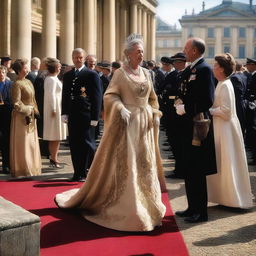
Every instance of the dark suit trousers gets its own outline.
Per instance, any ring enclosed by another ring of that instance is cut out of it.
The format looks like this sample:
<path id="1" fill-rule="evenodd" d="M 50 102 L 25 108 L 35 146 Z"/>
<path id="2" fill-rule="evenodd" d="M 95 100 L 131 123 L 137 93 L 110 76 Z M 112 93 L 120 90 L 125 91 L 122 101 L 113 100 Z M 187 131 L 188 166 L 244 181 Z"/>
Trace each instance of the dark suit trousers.
<path id="1" fill-rule="evenodd" d="M 83 120 L 76 120 L 69 118 L 68 128 L 69 130 L 69 140 L 71 155 L 74 171 L 74 177 L 76 178 L 85 177 L 87 169 L 89 169 L 93 159 L 95 152 L 96 148 L 95 139 L 95 128 L 88 123 L 83 122 Z"/>
<path id="2" fill-rule="evenodd" d="M 201 215 L 207 216 L 207 205 L 208 201 L 207 190 L 206 176 L 200 165 L 201 160 L 201 149 L 200 147 L 190 146 L 192 147 L 190 157 L 189 168 L 187 168 L 185 176 L 185 184 L 186 192 L 188 203 L 188 210 L 194 213 L 203 214 Z"/>

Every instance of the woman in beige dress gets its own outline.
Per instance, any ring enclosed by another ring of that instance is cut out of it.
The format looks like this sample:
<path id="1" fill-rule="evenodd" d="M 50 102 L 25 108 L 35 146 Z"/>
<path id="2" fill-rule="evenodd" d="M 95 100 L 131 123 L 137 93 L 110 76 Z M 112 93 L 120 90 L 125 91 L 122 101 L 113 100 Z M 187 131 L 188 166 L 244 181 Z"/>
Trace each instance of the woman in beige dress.
<path id="1" fill-rule="evenodd" d="M 228 77 L 234 72 L 235 62 L 233 56 L 227 53 L 222 55 L 215 56 L 214 74 L 218 81 L 218 82 L 215 92 L 215 100 L 210 112 L 213 117 L 214 136 L 216 153 L 217 169 L 217 174 L 207 176 L 208 200 L 211 202 L 230 207 L 249 208 L 253 206 L 252 195 L 248 169 L 243 137 L 239 121 L 236 113 L 235 96 L 232 83 Z"/>
<path id="2" fill-rule="evenodd" d="M 62 85 L 61 81 L 57 77 L 61 69 L 61 65 L 59 60 L 54 58 L 47 58 L 45 63 L 48 71 L 48 74 L 44 81 L 44 116 L 43 139 L 48 141 L 50 157 L 50 163 L 53 167 L 60 168 L 58 157 L 58 153 L 61 140 L 66 140 L 66 124 L 61 121 L 61 111 L 62 89 Z"/>
<path id="3" fill-rule="evenodd" d="M 28 60 L 24 59 L 17 59 L 13 64 L 12 68 L 17 75 L 17 79 L 12 88 L 12 102 L 14 108 L 12 112 L 11 127 L 10 152 L 10 163 L 11 175 L 16 177 L 23 176 L 41 175 L 41 159 L 38 139 L 35 115 L 39 115 L 35 97 L 34 88 L 31 82 L 25 78 L 28 73 Z"/>
<path id="4" fill-rule="evenodd" d="M 55 201 L 60 208 L 81 208 L 83 215 L 87 220 L 108 228 L 125 231 L 150 231 L 160 225 L 166 209 L 161 200 L 161 192 L 165 187 L 158 144 L 159 120 L 161 113 L 158 109 L 157 97 L 154 91 L 149 71 L 139 66 L 143 59 L 143 41 L 139 35 L 132 34 L 128 37 L 125 47 L 125 54 L 128 60 L 126 64 L 116 71 L 104 96 L 105 121 L 104 128 L 104 133 L 90 169 L 85 184 L 79 189 L 70 190 L 56 195 Z"/>

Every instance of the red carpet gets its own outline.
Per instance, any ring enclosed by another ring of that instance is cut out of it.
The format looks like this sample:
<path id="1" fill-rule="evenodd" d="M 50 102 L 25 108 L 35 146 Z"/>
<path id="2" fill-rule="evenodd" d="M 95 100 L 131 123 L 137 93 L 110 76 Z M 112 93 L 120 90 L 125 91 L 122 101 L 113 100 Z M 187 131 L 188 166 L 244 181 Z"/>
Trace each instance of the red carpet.
<path id="1" fill-rule="evenodd" d="M 55 194 L 76 187 L 81 186 L 81 184 L 58 181 L 51 182 L 33 181 L 0 181 L 0 195 L 6 199 L 24 208 L 41 217 L 41 256 L 129 256 L 133 255 L 142 256 L 187 256 L 188 252 L 174 219 L 168 200 L 167 192 L 163 194 L 163 201 L 167 208 L 166 216 L 163 221 L 163 226 L 151 232 L 140 233 L 115 231 L 101 227 L 87 221 L 74 211 L 66 211 L 57 208 L 53 200 Z"/>

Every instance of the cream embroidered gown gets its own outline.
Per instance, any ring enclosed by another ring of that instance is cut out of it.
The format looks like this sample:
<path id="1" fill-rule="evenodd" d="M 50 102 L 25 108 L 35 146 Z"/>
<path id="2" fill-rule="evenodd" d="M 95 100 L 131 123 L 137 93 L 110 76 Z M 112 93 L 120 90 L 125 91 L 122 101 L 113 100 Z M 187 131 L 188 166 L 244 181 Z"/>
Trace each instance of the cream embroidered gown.
<path id="1" fill-rule="evenodd" d="M 105 116 L 104 133 L 92 164 L 86 181 L 80 189 L 73 189 L 56 195 L 55 202 L 62 208 L 81 208 L 83 216 L 88 220 L 105 227 L 118 230 L 127 231 L 149 231 L 153 230 L 155 226 L 161 225 L 161 221 L 165 213 L 165 207 L 161 200 L 161 193 L 160 182 L 163 189 L 164 187 L 164 181 L 158 145 L 158 127 L 153 126 L 153 114 L 161 115 L 158 109 L 158 103 L 148 71 L 141 68 L 147 79 L 145 83 L 138 83 L 131 79 L 122 67 L 116 71 L 104 96 L 104 104 Z M 131 111 L 131 117 L 128 127 L 121 118 L 120 109 L 124 106 Z"/>
<path id="2" fill-rule="evenodd" d="M 246 157 L 242 132 L 236 113 L 235 102 L 235 97 L 231 81 L 228 79 L 218 83 L 215 93 L 215 99 L 213 107 L 216 111 L 213 115 L 213 120 L 217 168 L 217 174 L 207 176 L 208 197 L 208 201 L 231 207 L 248 208 L 253 207 L 251 188 Z"/>
<path id="3" fill-rule="evenodd" d="M 10 147 L 10 167 L 12 176 L 18 177 L 21 176 L 32 176 L 41 174 L 41 158 L 38 138 L 37 131 L 36 120 L 32 114 L 32 120 L 30 124 L 26 125 L 25 117 L 29 115 L 31 106 L 34 108 L 34 113 L 38 113 L 37 105 L 35 99 L 35 95 L 34 88 L 31 82 L 27 79 L 22 79 L 15 82 L 12 87 L 12 100 L 14 108 L 12 112 L 11 126 Z"/>

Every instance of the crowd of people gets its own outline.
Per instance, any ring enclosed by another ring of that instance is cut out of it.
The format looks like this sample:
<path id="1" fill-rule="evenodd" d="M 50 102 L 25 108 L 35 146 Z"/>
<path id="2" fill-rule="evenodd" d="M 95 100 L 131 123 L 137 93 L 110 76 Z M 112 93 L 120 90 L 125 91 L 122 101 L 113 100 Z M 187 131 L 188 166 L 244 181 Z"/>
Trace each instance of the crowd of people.
<path id="1" fill-rule="evenodd" d="M 149 231 L 160 225 L 165 212 L 165 207 L 161 200 L 161 192 L 166 190 L 158 142 L 159 128 L 166 132 L 168 145 L 172 153 L 169 157 L 175 159 L 175 170 L 165 178 L 184 178 L 188 207 L 183 211 L 179 211 L 175 213 L 187 222 L 194 223 L 208 220 L 207 203 L 212 202 L 231 207 L 246 209 L 253 207 L 253 202 L 245 147 L 251 155 L 251 164 L 256 165 L 256 132 L 255 128 L 256 102 L 256 60 L 247 58 L 246 65 L 241 65 L 228 53 L 216 55 L 213 68 L 204 60 L 205 42 L 199 38 L 188 38 L 183 51 L 169 57 L 162 57 L 160 66 L 154 61 L 143 61 L 144 48 L 142 36 L 132 33 L 126 40 L 124 50 L 125 62 L 116 61 L 111 63 L 107 61 L 98 62 L 95 55 L 87 55 L 83 48 L 75 48 L 72 53 L 73 66 L 61 64 L 57 58 L 48 57 L 41 60 L 35 57 L 31 61 L 31 72 L 28 68 L 28 60 L 18 59 L 11 64 L 11 57 L 1 58 L 0 75 L 0 105 L 1 136 L 2 171 L 16 177 L 41 175 L 41 155 L 47 155 L 52 168 L 60 168 L 61 164 L 58 158 L 60 142 L 68 138 L 74 172 L 71 181 L 86 181 L 80 189 L 72 190 L 56 195 L 55 202 L 61 208 L 82 208 L 84 217 L 93 222 L 112 229 L 127 231 Z M 104 131 L 97 150 L 95 140 L 99 134 L 99 119 L 104 119 Z"/>

